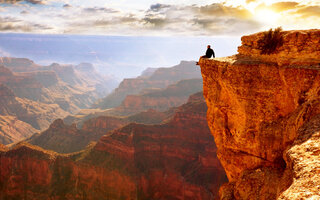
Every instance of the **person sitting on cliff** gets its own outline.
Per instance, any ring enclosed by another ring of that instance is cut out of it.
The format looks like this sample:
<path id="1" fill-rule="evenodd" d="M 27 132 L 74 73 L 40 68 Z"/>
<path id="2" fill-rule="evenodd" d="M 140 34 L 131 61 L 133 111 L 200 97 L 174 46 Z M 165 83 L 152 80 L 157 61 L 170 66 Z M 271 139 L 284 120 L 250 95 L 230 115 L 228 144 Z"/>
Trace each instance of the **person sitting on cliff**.
<path id="1" fill-rule="evenodd" d="M 210 44 L 209 46 L 208 44 L 206 53 L 203 57 L 202 55 L 201 58 L 211 58 L 211 57 L 215 58 L 215 54 L 213 50 L 213 48 L 212 50 Z M 199 65 L 198 61 L 196 64 Z"/>
<path id="2" fill-rule="evenodd" d="M 215 58 L 215 54 L 213 50 L 213 48 L 212 50 L 210 45 L 208 45 L 207 48 L 206 54 L 200 58 L 211 58 L 211 57 Z"/>

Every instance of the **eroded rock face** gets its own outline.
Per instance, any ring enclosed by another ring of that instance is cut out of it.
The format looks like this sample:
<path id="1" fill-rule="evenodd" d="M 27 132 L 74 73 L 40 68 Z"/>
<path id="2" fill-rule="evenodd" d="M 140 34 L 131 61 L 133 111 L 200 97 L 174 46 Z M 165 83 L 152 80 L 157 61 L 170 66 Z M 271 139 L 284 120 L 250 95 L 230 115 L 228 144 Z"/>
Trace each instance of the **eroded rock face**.
<path id="1" fill-rule="evenodd" d="M 215 154 L 216 148 L 206 121 L 206 106 L 201 92 L 192 97 L 189 102 L 178 109 L 175 115 L 169 122 L 158 125 L 147 125 L 132 123 L 101 138 L 98 143 L 77 154 L 61 155 L 26 144 L 21 144 L 10 150 L 0 149 L 0 199 L 83 199 L 94 200 L 98 199 L 105 200 L 114 199 L 139 200 L 162 199 L 170 200 L 175 199 L 213 200 L 217 195 L 219 185 L 226 180 L 225 174 Z M 52 124 L 52 129 L 65 127 L 61 119 Z"/>
<path id="2" fill-rule="evenodd" d="M 282 32 L 283 45 L 277 48 L 275 52 L 269 55 L 261 54 L 261 49 L 258 41 L 263 37 L 262 33 L 242 37 L 242 45 L 239 49 L 239 54 L 231 57 L 213 59 L 199 59 L 204 83 L 204 94 L 208 107 L 207 120 L 218 148 L 218 156 L 227 174 L 230 183 L 219 190 L 221 199 L 276 199 L 281 193 L 281 198 L 290 199 L 287 194 L 298 192 L 293 190 L 283 193 L 291 183 L 290 173 L 296 174 L 298 166 L 290 160 L 296 159 L 291 150 L 287 151 L 300 135 L 305 135 L 299 129 L 304 126 L 312 119 L 320 114 L 320 68 L 319 64 L 320 56 L 320 30 L 310 30 L 306 31 L 296 31 Z M 311 196 L 315 194 L 314 186 L 310 186 Z M 319 164 L 310 162 L 315 165 L 315 169 L 319 169 Z M 319 154 L 314 155 L 319 159 Z M 283 159 L 283 154 L 287 155 Z"/>

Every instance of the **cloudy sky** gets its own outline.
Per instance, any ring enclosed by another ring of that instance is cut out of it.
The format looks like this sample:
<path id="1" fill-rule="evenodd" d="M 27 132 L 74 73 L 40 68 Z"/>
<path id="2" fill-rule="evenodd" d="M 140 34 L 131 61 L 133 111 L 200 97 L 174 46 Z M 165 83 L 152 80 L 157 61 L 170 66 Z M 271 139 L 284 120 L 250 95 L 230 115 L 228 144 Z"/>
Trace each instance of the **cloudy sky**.
<path id="1" fill-rule="evenodd" d="M 259 0 L 226 0 L 222 1 L 214 0 L 137 0 L 134 1 L 130 0 L 0 0 L 0 32 L 16 32 L 62 34 L 118 35 L 147 36 L 178 36 L 182 35 L 189 36 L 236 36 L 280 26 L 284 29 L 307 29 L 320 27 L 320 1 L 301 0 L 297 1 Z"/>

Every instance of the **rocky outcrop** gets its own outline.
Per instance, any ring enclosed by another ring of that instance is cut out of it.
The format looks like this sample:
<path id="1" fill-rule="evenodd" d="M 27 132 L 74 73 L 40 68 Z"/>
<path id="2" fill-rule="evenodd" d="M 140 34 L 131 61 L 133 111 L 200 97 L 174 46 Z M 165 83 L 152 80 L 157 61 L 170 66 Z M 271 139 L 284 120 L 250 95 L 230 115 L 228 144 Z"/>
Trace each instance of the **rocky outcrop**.
<path id="1" fill-rule="evenodd" d="M 201 78 L 201 74 L 199 69 L 195 66 L 195 62 L 191 61 L 182 61 L 179 65 L 174 66 L 170 68 L 158 68 L 157 70 L 151 69 L 151 73 L 147 71 L 147 72 L 136 78 L 124 79 L 116 89 L 110 94 L 106 97 L 101 100 L 92 107 L 95 108 L 105 109 L 119 106 L 124 99 L 129 95 L 135 95 L 141 92 L 146 89 L 162 89 L 172 84 L 174 84 L 181 80 L 188 79 Z"/>
<path id="2" fill-rule="evenodd" d="M 216 148 L 206 121 L 206 106 L 201 92 L 189 99 L 188 103 L 180 107 L 173 118 L 169 121 L 160 125 L 146 125 L 133 123 L 102 137 L 96 145 L 88 146 L 86 150 L 76 154 L 62 155 L 25 144 L 20 144 L 10 150 L 0 150 L 0 199 L 86 199 L 90 200 L 99 199 L 135 199 L 139 200 L 150 199 L 176 199 L 213 200 L 217 195 L 218 186 L 226 180 L 225 174 L 215 154 Z M 56 128 L 64 126 L 62 121 L 57 121 L 52 125 Z"/>
<path id="3" fill-rule="evenodd" d="M 204 83 L 204 94 L 208 107 L 207 119 L 218 149 L 218 156 L 228 176 L 229 183 L 220 188 L 220 199 L 287 199 L 320 198 L 318 185 L 320 164 L 312 159 L 319 159 L 319 151 L 316 121 L 320 113 L 320 30 L 308 30 L 304 31 L 288 31 L 280 32 L 281 44 L 269 54 L 263 54 L 264 32 L 242 37 L 242 45 L 239 49 L 239 54 L 230 57 L 213 59 L 199 59 Z M 316 183 L 308 183 L 314 179 Z"/>

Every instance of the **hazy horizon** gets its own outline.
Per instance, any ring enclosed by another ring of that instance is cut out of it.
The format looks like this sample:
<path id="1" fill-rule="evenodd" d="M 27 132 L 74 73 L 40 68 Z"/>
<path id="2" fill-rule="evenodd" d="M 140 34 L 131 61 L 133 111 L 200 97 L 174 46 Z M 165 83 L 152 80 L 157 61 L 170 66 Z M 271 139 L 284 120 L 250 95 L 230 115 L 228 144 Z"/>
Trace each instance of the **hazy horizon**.
<path id="1" fill-rule="evenodd" d="M 112 75 L 119 79 L 138 76 L 144 69 L 149 68 L 170 67 L 179 64 L 181 60 L 192 61 L 197 61 L 199 57 L 205 53 L 207 43 L 211 44 L 215 51 L 217 57 L 229 56 L 235 54 L 240 43 L 240 38 L 236 37 L 173 37 L 129 36 L 105 36 L 83 35 L 66 35 L 36 34 L 0 33 L 0 56 L 17 57 L 28 58 L 41 65 L 48 65 L 55 62 L 62 64 L 78 64 L 82 62 L 88 62 L 94 64 L 99 72 L 109 75 Z"/>

